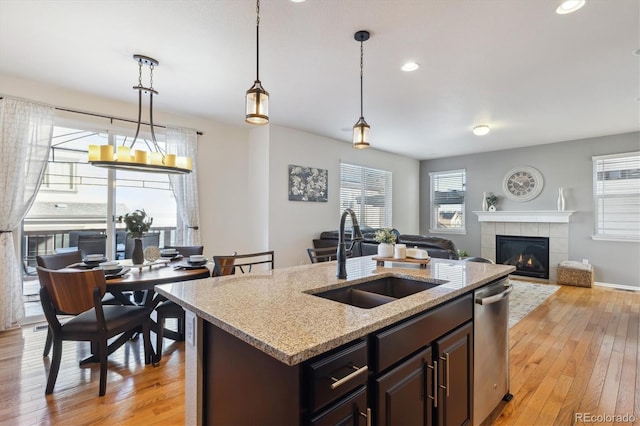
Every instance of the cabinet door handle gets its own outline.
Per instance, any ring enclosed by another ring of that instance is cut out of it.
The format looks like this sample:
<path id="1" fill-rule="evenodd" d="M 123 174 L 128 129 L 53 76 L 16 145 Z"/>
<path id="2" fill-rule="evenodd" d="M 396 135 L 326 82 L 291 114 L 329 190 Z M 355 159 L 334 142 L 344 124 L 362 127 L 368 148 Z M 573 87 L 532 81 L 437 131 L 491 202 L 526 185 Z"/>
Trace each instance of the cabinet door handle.
<path id="1" fill-rule="evenodd" d="M 369 408 L 366 409 L 366 414 L 362 412 L 358 413 L 362 416 L 366 418 L 366 426 L 370 426 L 372 425 L 371 414 L 371 409 Z"/>
<path id="2" fill-rule="evenodd" d="M 332 390 L 336 389 L 343 384 L 359 375 L 364 373 L 368 371 L 368 366 L 366 365 L 362 367 L 351 366 L 355 371 L 340 379 L 335 379 L 337 378 L 331 377 L 334 382 L 330 386 Z"/>
<path id="3" fill-rule="evenodd" d="M 434 360 L 434 365 L 428 365 L 427 363 L 427 368 L 432 369 L 433 371 L 433 383 L 432 388 L 433 392 L 433 396 L 429 395 L 427 390 L 427 398 L 432 399 L 434 402 L 434 408 L 437 408 L 438 396 L 438 366 L 437 361 Z"/>
<path id="4" fill-rule="evenodd" d="M 446 396 L 449 397 L 450 392 L 449 387 L 450 389 L 449 383 L 450 385 L 449 358 L 449 353 L 445 353 L 445 356 L 439 358 L 444 361 L 445 365 L 445 385 L 440 387 L 447 390 L 446 391 Z"/>

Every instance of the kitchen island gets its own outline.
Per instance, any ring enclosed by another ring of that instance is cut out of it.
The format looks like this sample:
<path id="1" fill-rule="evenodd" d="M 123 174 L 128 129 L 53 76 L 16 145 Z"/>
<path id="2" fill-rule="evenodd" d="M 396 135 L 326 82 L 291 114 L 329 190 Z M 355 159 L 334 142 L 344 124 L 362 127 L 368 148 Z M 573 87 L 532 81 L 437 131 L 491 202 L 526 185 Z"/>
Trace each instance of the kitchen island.
<path id="1" fill-rule="evenodd" d="M 376 357 L 377 349 L 368 339 L 384 340 L 379 336 L 400 324 L 418 324 L 421 315 L 434 311 L 436 315 L 427 324 L 449 324 L 451 315 L 442 309 L 462 311 L 460 324 L 453 322 L 452 329 L 472 320 L 471 291 L 506 276 L 516 269 L 511 266 L 433 259 L 424 270 L 396 262 L 380 268 L 371 257 L 347 259 L 347 280 L 336 279 L 336 262 L 331 262 L 277 269 L 268 271 L 157 286 L 156 291 L 184 307 L 187 312 L 186 329 L 186 424 L 225 422 L 235 418 L 240 423 L 313 423 L 313 416 L 325 410 L 337 397 L 329 396 L 325 398 L 317 391 L 309 390 L 316 371 L 321 371 L 326 355 L 338 357 L 349 353 L 379 367 L 372 371 L 386 372 L 396 365 L 382 365 Z M 365 309 L 319 297 L 314 294 L 386 277 L 393 277 L 418 281 L 439 283 L 433 287 L 370 309 Z M 366 396 L 370 390 L 356 386 L 346 398 Z M 373 374 L 360 366 L 358 383 Z M 367 407 L 361 407 L 362 415 L 367 416 Z M 356 362 L 349 362 L 356 372 Z"/>

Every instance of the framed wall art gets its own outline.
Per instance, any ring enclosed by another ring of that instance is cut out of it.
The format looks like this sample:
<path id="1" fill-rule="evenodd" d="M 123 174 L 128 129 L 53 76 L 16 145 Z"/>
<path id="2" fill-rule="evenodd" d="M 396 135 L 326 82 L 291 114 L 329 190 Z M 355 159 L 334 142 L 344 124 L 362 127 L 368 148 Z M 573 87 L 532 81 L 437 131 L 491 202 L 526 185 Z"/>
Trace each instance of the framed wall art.
<path id="1" fill-rule="evenodd" d="M 289 197 L 289 201 L 295 201 L 328 202 L 328 170 L 294 165 L 288 165 Z"/>

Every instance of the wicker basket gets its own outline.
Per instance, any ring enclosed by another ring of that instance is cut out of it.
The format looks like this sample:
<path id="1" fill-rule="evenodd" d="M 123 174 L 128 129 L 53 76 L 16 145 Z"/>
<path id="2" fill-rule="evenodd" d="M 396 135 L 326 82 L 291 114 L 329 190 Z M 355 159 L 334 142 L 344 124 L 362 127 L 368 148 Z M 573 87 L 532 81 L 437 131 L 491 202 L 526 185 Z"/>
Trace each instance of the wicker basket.
<path id="1" fill-rule="evenodd" d="M 593 287 L 594 279 L 594 269 L 592 265 L 574 261 L 563 261 L 558 265 L 557 274 L 557 284 L 570 285 L 589 288 Z"/>

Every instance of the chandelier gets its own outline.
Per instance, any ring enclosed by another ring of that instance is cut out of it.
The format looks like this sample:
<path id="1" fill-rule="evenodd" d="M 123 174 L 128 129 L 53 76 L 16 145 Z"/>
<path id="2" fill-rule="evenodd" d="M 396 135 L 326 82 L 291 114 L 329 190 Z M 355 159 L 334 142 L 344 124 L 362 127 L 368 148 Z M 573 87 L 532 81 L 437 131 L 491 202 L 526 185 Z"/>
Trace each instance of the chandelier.
<path id="1" fill-rule="evenodd" d="M 153 95 L 159 95 L 153 87 L 153 69 L 160 64 L 156 59 L 137 54 L 132 57 L 138 62 L 139 74 L 138 85 L 132 88 L 138 91 L 138 116 L 136 133 L 130 145 L 126 146 L 126 138 L 121 145 L 117 145 L 115 153 L 113 145 L 89 145 L 88 156 L 88 162 L 94 166 L 113 169 L 174 174 L 187 174 L 192 172 L 192 158 L 167 153 L 161 148 L 156 139 L 153 120 Z M 151 141 L 144 140 L 147 150 L 134 149 L 137 141 L 142 121 L 142 92 L 149 94 L 149 123 L 151 135 Z M 143 65 L 150 68 L 149 88 L 142 85 L 142 71 Z"/>

